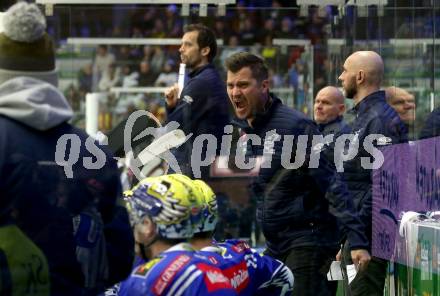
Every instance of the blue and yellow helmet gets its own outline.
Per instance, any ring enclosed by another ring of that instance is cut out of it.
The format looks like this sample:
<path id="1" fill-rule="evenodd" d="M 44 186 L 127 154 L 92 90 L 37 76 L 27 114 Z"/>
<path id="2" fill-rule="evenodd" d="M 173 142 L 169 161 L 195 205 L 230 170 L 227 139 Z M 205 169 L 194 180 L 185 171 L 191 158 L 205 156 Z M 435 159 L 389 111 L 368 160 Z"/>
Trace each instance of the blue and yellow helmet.
<path id="1" fill-rule="evenodd" d="M 201 206 L 192 196 L 192 194 L 187 185 L 173 175 L 167 175 L 163 176 L 145 178 L 131 190 L 124 193 L 132 222 L 137 223 L 141 222 L 143 217 L 149 216 L 156 225 L 157 229 L 159 235 L 165 238 L 174 239 L 190 238 L 194 235 L 192 218 L 194 214 L 201 212 Z"/>
<path id="2" fill-rule="evenodd" d="M 216 196 L 210 186 L 201 180 L 194 180 L 193 182 L 195 187 L 199 190 L 201 196 L 200 200 L 202 201 L 202 220 L 200 224 L 194 229 L 195 233 L 213 231 L 217 225 L 218 217 L 217 201 Z"/>

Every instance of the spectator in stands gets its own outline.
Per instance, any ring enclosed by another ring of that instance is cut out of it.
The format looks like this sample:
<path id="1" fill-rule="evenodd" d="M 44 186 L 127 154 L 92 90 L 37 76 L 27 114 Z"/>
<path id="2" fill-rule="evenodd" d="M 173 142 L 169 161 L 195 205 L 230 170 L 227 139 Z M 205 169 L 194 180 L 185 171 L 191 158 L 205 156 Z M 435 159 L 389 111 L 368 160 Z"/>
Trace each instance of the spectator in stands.
<path id="1" fill-rule="evenodd" d="M 240 36 L 241 45 L 254 46 L 258 39 L 256 27 L 251 18 L 250 19 L 249 17 L 244 20 L 243 27 L 239 32 Z"/>
<path id="2" fill-rule="evenodd" d="M 92 86 L 93 88 L 93 67 L 91 63 L 88 63 L 78 71 L 78 88 L 83 98 L 87 92 L 88 93 L 89 93 L 93 91 Z"/>
<path id="3" fill-rule="evenodd" d="M 220 64 L 224 67 L 226 59 L 231 55 L 237 52 L 244 51 L 244 48 L 241 46 L 239 46 L 239 36 L 234 34 L 229 37 L 227 45 L 223 47 L 219 58 L 220 60 Z"/>
<path id="4" fill-rule="evenodd" d="M 149 62 L 151 61 L 154 51 L 153 47 L 149 45 L 146 45 L 142 47 L 142 51 L 141 60 L 143 60 Z"/>
<path id="5" fill-rule="evenodd" d="M 145 87 L 149 86 L 153 86 L 156 79 L 157 75 L 153 73 L 150 67 L 150 65 L 148 61 L 144 60 L 140 62 L 139 67 L 138 86 L 145 86 Z"/>
<path id="6" fill-rule="evenodd" d="M 176 38 L 180 36 L 181 36 L 182 30 L 182 21 L 180 17 L 179 16 L 177 6 L 174 4 L 169 4 L 165 12 L 165 29 L 167 33 L 167 37 L 172 38 Z"/>
<path id="7" fill-rule="evenodd" d="M 115 56 L 111 53 L 110 53 L 107 45 L 98 45 L 97 50 L 95 57 L 94 64 L 94 73 L 96 73 L 101 77 L 104 72 L 110 67 L 110 65 L 115 63 Z"/>
<path id="8" fill-rule="evenodd" d="M 157 86 L 166 87 L 170 87 L 176 83 L 177 83 L 178 78 L 178 74 L 175 70 L 175 64 L 174 60 L 170 59 L 168 60 L 167 60 L 163 68 L 162 74 L 161 72 L 155 82 L 156 87 Z"/>
<path id="9" fill-rule="evenodd" d="M 46 32 L 46 20 L 37 5 L 19 2 L 8 10 L 2 20 L 4 30 L 0 35 L 0 138 L 0 212 L 5 213 L 14 209 L 14 219 L 23 232 L 43 251 L 49 266 L 51 295 L 97 295 L 105 287 L 125 278 L 129 273 L 133 258 L 133 239 L 126 211 L 117 205 L 117 199 L 122 192 L 116 163 L 107 148 L 99 145 L 83 131 L 68 123 L 74 113 L 65 98 L 56 87 L 58 79 L 55 63 L 55 52 L 52 40 Z"/>
<path id="10" fill-rule="evenodd" d="M 284 85 L 283 77 L 276 71 L 272 68 L 274 67 L 269 67 L 269 81 L 270 87 L 271 89 L 283 87 Z"/>
<path id="11" fill-rule="evenodd" d="M 145 8 L 141 10 L 137 10 L 137 13 L 133 16 L 133 20 L 136 27 L 139 27 L 140 32 L 142 36 L 151 36 L 151 32 L 154 25 L 155 19 L 162 17 L 159 14 L 159 10 L 154 7 L 145 7 Z"/>
<path id="12" fill-rule="evenodd" d="M 150 33 L 153 38 L 163 38 L 167 37 L 167 35 L 165 31 L 165 26 L 162 20 L 163 19 L 158 18 L 156 20 L 155 18 L 153 29 L 152 27 L 151 33 Z"/>
<path id="13" fill-rule="evenodd" d="M 81 102 L 84 98 L 84 96 L 82 96 L 80 91 L 76 88 L 76 87 L 73 83 L 69 85 L 64 92 L 64 94 L 69 104 L 72 108 L 74 112 L 79 112 L 80 110 Z"/>
<path id="14" fill-rule="evenodd" d="M 224 42 L 225 45 L 229 39 L 231 35 L 232 31 L 229 25 L 228 20 L 224 18 L 219 18 L 221 19 L 216 19 L 214 26 L 214 32 L 217 37 L 218 35 L 218 38 L 222 38 Z"/>
<path id="15" fill-rule="evenodd" d="M 180 98 L 178 96 L 178 86 L 173 86 L 165 92 L 168 116 L 168 121 L 175 121 L 179 123 L 181 128 L 186 135 L 193 133 L 193 136 L 185 144 L 180 146 L 173 151 L 183 173 L 192 176 L 194 172 L 190 164 L 191 154 L 193 149 L 192 142 L 198 135 L 205 134 L 213 135 L 219 143 L 224 131 L 224 126 L 229 123 L 229 109 L 227 93 L 223 82 L 218 72 L 212 64 L 217 52 L 217 47 L 216 38 L 212 30 L 202 25 L 194 24 L 186 27 L 185 32 L 182 38 L 182 44 L 179 50 L 182 62 L 190 69 L 189 77 L 181 93 Z M 215 156 L 208 154 L 206 147 L 197 147 L 196 151 L 202 158 Z M 207 171 L 201 175 L 208 178 L 208 168 L 204 167 Z M 215 154 L 219 153 L 220 144 L 218 144 Z"/>
<path id="16" fill-rule="evenodd" d="M 132 71 L 130 66 L 128 65 L 123 65 L 122 68 L 121 73 L 121 77 L 122 87 L 133 87 L 138 85 L 138 78 L 139 74 L 138 72 L 134 72 Z"/>
<path id="17" fill-rule="evenodd" d="M 286 39 L 291 39 L 297 37 L 295 33 L 293 23 L 290 17 L 287 16 L 282 19 L 281 24 L 280 30 L 277 32 L 276 33 L 277 38 Z"/>
<path id="18" fill-rule="evenodd" d="M 263 45 L 264 44 L 263 49 L 262 47 L 261 55 L 269 66 L 274 66 L 276 62 L 277 52 L 277 48 L 273 45 L 272 41 L 273 37 L 272 35 L 266 35 L 265 38 Z"/>
<path id="19" fill-rule="evenodd" d="M 290 69 L 289 69 L 287 77 L 289 86 L 294 88 L 295 96 L 295 104 L 296 108 L 300 109 L 301 108 L 305 105 L 305 90 L 304 92 L 305 84 L 305 68 L 302 61 L 298 60 L 296 63 L 292 64 Z"/>
<path id="20" fill-rule="evenodd" d="M 276 28 L 276 24 L 275 19 L 271 18 L 269 18 L 264 21 L 264 26 L 260 33 L 259 41 L 261 44 L 265 44 L 266 36 L 270 35 L 273 38 Z"/>
<path id="21" fill-rule="evenodd" d="M 122 81 L 121 73 L 121 69 L 114 64 L 110 64 L 108 68 L 103 74 L 99 82 L 99 83 L 98 87 L 100 91 L 106 92 L 110 91 L 111 88 L 114 87 L 121 85 Z"/>
<path id="22" fill-rule="evenodd" d="M 307 26 L 307 35 L 308 39 L 310 39 L 312 44 L 317 44 L 321 43 L 323 36 L 323 27 L 325 22 L 325 18 L 320 16 L 319 11 L 321 11 L 317 8 L 312 8 L 311 13 L 310 20 L 311 20 L 309 24 Z"/>
<path id="23" fill-rule="evenodd" d="M 150 60 L 150 64 L 152 72 L 156 74 L 156 75 L 160 73 L 162 71 L 164 64 L 165 66 L 166 58 L 167 58 L 163 49 L 161 46 L 156 46 L 153 48 L 153 52 Z"/>
<path id="24" fill-rule="evenodd" d="M 133 26 L 132 29 L 131 34 L 131 38 L 143 38 L 144 36 L 143 32 L 142 31 L 141 27 L 137 26 Z"/>
<path id="25" fill-rule="evenodd" d="M 371 247 L 373 235 L 372 222 L 372 170 L 361 164 L 366 159 L 370 159 L 371 155 L 366 149 L 365 141 L 367 137 L 373 134 L 382 136 L 372 144 L 377 147 L 405 142 L 407 137 L 407 130 L 394 109 L 386 103 L 385 92 L 380 90 L 384 72 L 384 64 L 380 55 L 372 51 L 356 51 L 345 60 L 342 73 L 339 77 L 346 98 L 354 100 L 354 107 L 347 112 L 353 119 L 349 124 L 352 132 L 356 137 L 359 149 L 356 156 L 344 162 L 344 177 L 360 217 L 366 227 L 366 231 Z M 373 256 L 367 268 L 356 275 L 356 280 L 350 283 L 345 279 L 346 287 L 351 295 L 383 295 L 386 273 L 387 261 Z M 345 244 L 342 252 L 343 265 L 351 264 L 346 252 L 351 242 L 349 238 Z"/>
<path id="26" fill-rule="evenodd" d="M 132 48 L 129 47 L 131 46 L 126 45 L 122 45 L 117 49 L 116 53 L 116 57 L 117 65 L 128 65 L 131 67 L 133 67 L 135 63 L 136 58 L 137 58 L 134 54 Z"/>

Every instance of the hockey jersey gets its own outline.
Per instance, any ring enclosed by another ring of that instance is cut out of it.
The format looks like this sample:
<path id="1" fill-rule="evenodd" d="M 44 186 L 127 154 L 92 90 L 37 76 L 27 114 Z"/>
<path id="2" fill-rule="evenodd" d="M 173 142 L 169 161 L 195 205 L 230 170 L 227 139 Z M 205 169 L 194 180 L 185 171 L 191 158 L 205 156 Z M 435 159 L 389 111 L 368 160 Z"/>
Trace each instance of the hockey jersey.
<path id="1" fill-rule="evenodd" d="M 271 257 L 260 254 L 250 247 L 245 241 L 237 240 L 227 240 L 221 243 L 215 242 L 212 246 L 201 249 L 198 253 L 206 257 L 209 261 L 220 269 L 225 276 L 229 279 L 232 286 L 236 291 L 238 295 L 291 295 L 293 288 L 293 275 L 289 268 L 279 261 Z"/>
<path id="2" fill-rule="evenodd" d="M 128 295 L 132 296 L 141 295 L 150 295 L 154 296 L 161 295 L 178 296 L 215 295 L 236 295 L 235 291 L 231 286 L 229 281 L 222 273 L 220 269 L 208 261 L 202 256 L 194 256 L 195 252 L 189 244 L 185 243 L 181 243 L 172 247 L 146 263 L 140 265 L 134 269 L 128 279 L 123 281 L 118 288 L 117 295 Z"/>

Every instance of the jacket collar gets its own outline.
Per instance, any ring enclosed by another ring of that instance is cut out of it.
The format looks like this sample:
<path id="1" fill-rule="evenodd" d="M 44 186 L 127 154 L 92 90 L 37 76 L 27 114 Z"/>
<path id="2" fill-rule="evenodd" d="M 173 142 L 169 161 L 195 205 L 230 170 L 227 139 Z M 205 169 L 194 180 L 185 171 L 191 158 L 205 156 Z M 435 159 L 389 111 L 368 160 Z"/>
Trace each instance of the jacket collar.
<path id="1" fill-rule="evenodd" d="M 251 127 L 246 121 L 246 125 L 247 125 L 244 129 L 246 133 L 249 133 L 253 131 L 257 131 L 263 127 L 268 121 L 272 115 L 275 109 L 278 105 L 282 104 L 281 100 L 273 94 L 269 93 L 270 98 L 266 104 L 266 109 L 262 112 L 257 113 Z"/>
<path id="2" fill-rule="evenodd" d="M 317 124 L 320 131 L 322 131 L 327 127 L 334 124 L 341 122 L 343 120 L 343 116 L 339 116 L 337 117 L 333 120 L 327 123 Z"/>
<path id="3" fill-rule="evenodd" d="M 352 108 L 352 112 L 358 113 L 359 114 L 363 113 L 370 108 L 370 106 L 376 103 L 377 102 L 381 101 L 385 102 L 385 92 L 383 91 L 377 91 L 372 93 L 367 96 L 360 102 L 355 106 Z"/>
<path id="4" fill-rule="evenodd" d="M 187 75 L 191 78 L 194 78 L 192 77 L 196 76 L 206 69 L 209 68 L 214 68 L 214 66 L 210 63 L 209 63 L 205 65 L 194 69 Z"/>

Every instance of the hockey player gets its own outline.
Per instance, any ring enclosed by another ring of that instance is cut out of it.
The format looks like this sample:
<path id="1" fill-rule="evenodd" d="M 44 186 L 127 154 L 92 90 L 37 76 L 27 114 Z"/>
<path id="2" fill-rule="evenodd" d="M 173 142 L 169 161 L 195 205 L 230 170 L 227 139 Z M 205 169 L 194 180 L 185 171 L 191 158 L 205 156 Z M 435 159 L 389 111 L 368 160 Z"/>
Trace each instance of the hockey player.
<path id="1" fill-rule="evenodd" d="M 121 283 L 118 295 L 185 295 L 189 296 L 196 295 L 236 295 L 227 278 L 222 274 L 221 270 L 203 259 L 203 256 L 194 257 L 195 251 L 190 244 L 185 241 L 193 236 L 193 225 L 190 218 L 200 212 L 200 205 L 193 199 L 185 185 L 176 178 L 168 176 L 162 176 L 145 179 L 131 191 L 126 192 L 127 203 L 134 228 L 135 239 L 143 258 L 147 262 L 135 268 L 127 280 Z"/>
<path id="2" fill-rule="evenodd" d="M 283 263 L 268 256 L 262 255 L 257 252 L 253 249 L 244 241 L 234 239 L 223 242 L 215 242 L 212 238 L 217 222 L 217 203 L 215 194 L 209 186 L 204 182 L 200 180 L 193 180 L 194 186 L 199 189 L 199 193 L 203 197 L 198 199 L 203 201 L 202 219 L 198 226 L 196 224 L 195 233 L 191 241 L 193 247 L 200 250 L 199 253 L 205 256 L 215 265 L 221 269 L 224 275 L 228 277 L 234 289 L 236 289 L 238 295 L 291 295 L 293 287 L 293 275 L 289 269 Z"/>

